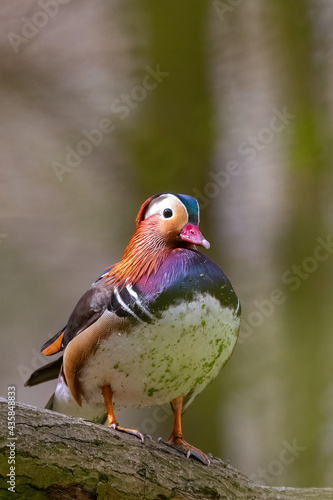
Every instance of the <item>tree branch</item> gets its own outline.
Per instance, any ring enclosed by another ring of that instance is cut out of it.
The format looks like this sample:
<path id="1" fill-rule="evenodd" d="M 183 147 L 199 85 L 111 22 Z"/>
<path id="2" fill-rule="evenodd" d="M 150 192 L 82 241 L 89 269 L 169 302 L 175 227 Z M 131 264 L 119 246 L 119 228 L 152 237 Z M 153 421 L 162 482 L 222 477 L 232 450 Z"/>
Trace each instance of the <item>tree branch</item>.
<path id="1" fill-rule="evenodd" d="M 277 500 L 316 499 L 320 500 L 333 499 L 333 489 L 301 489 L 265 487 L 257 485 L 245 476 L 220 459 L 214 458 L 208 468 L 192 458 L 188 460 L 179 452 L 145 437 L 145 444 L 135 437 L 118 432 L 103 426 L 50 411 L 18 403 L 15 407 L 16 420 L 14 433 L 17 440 L 11 440 L 7 425 L 8 407 L 7 400 L 0 398 L 1 445 L 0 464 L 0 497 L 4 499 L 8 498 L 37 499 L 105 499 L 115 500 L 154 499 L 164 500 L 199 499 L 249 499 Z M 15 455 L 15 495 L 8 489 L 10 476 L 9 452 L 11 448 Z"/>

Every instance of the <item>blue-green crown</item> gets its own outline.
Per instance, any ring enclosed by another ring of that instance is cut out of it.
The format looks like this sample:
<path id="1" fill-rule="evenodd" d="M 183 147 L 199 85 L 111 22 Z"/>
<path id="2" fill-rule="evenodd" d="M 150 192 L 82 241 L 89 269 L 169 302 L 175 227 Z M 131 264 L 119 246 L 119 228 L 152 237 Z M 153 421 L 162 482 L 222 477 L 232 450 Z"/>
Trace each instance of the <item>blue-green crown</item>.
<path id="1" fill-rule="evenodd" d="M 186 209 L 188 213 L 188 220 L 191 224 L 198 225 L 199 221 L 199 207 L 198 203 L 196 199 L 188 195 L 180 194 L 175 194 L 176 197 L 182 202 Z"/>

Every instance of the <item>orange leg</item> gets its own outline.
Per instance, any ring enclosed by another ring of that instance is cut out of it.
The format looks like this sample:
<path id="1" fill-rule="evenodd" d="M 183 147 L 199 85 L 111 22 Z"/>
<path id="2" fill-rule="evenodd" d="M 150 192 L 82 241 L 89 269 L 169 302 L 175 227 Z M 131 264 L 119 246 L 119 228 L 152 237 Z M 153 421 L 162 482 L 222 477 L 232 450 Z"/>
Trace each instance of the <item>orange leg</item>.
<path id="1" fill-rule="evenodd" d="M 182 396 L 175 398 L 171 403 L 171 404 L 174 416 L 174 424 L 172 433 L 170 437 L 169 438 L 168 442 L 177 445 L 179 441 L 183 440 L 182 428 L 181 421 L 181 416 L 183 404 L 183 396 Z"/>
<path id="2" fill-rule="evenodd" d="M 108 426 L 111 427 L 116 428 L 118 425 L 114 413 L 112 400 L 113 396 L 113 393 L 110 385 L 106 385 L 102 387 L 102 392 L 108 416 L 107 419 Z"/>
<path id="3" fill-rule="evenodd" d="M 174 415 L 174 425 L 173 430 L 168 440 L 168 444 L 177 446 L 183 449 L 186 453 L 186 457 L 188 458 L 192 455 L 199 459 L 202 462 L 208 466 L 210 462 L 208 458 L 202 451 L 198 449 L 186 442 L 183 438 L 181 422 L 181 416 L 183 404 L 183 396 L 178 396 L 180 397 L 175 398 L 171 403 Z"/>
<path id="4" fill-rule="evenodd" d="M 129 434 L 134 435 L 140 439 L 144 443 L 144 438 L 141 432 L 137 430 L 130 429 L 124 428 L 119 426 L 114 414 L 112 399 L 113 399 L 113 393 L 112 389 L 110 385 L 105 385 L 101 388 L 104 399 L 105 405 L 107 412 L 107 416 L 108 414 L 107 420 L 108 426 L 118 430 Z"/>

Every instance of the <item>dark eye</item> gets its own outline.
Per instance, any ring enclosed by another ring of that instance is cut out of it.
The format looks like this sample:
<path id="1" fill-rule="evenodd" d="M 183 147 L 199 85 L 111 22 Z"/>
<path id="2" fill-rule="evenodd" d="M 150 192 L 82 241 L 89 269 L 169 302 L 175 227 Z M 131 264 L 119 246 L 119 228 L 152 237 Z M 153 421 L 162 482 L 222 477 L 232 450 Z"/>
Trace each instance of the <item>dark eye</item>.
<path id="1" fill-rule="evenodd" d="M 173 216 L 173 211 L 171 209 L 167 208 L 165 210 L 164 208 L 163 214 L 164 218 L 169 218 Z"/>

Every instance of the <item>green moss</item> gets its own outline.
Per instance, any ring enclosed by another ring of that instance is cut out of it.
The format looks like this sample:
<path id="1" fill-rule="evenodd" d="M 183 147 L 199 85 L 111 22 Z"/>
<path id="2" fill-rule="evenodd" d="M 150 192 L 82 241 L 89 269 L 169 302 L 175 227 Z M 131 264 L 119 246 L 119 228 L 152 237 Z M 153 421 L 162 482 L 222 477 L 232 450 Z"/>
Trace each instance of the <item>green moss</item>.
<path id="1" fill-rule="evenodd" d="M 152 397 L 154 393 L 159 391 L 159 389 L 151 388 L 148 390 L 148 397 Z"/>

